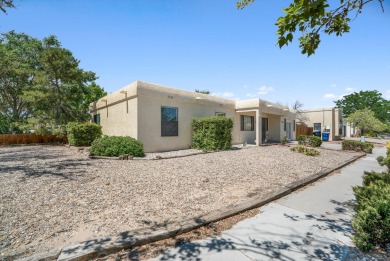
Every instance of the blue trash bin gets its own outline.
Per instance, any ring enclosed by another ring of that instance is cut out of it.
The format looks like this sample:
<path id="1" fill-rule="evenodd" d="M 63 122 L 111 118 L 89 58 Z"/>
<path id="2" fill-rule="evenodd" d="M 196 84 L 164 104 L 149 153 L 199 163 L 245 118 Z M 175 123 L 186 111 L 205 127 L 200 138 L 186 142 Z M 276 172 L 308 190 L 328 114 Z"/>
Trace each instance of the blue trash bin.
<path id="1" fill-rule="evenodd" d="M 322 141 L 329 141 L 329 137 L 330 133 L 328 132 L 323 132 L 322 135 Z"/>
<path id="2" fill-rule="evenodd" d="M 313 131 L 313 135 L 316 136 L 321 137 L 321 131 Z"/>

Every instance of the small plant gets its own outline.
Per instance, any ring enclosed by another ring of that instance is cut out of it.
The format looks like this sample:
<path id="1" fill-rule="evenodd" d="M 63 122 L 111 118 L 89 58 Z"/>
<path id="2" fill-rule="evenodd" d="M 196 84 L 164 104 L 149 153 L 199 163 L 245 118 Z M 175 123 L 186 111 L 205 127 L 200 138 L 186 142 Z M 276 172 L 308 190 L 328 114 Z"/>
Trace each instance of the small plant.
<path id="1" fill-rule="evenodd" d="M 92 143 L 90 151 L 91 155 L 104 156 L 109 156 L 118 157 L 124 155 L 130 155 L 136 157 L 140 157 L 144 156 L 143 144 L 137 140 L 133 138 L 129 137 L 113 136 L 104 136 L 104 137 L 97 139 Z"/>
<path id="2" fill-rule="evenodd" d="M 374 147 L 373 143 L 367 142 L 354 141 L 348 140 L 344 140 L 342 143 L 342 148 L 343 150 L 347 150 L 362 151 L 368 153 L 372 153 L 373 147 Z"/>
<path id="3" fill-rule="evenodd" d="M 92 142 L 96 139 L 101 137 L 102 133 L 101 126 L 98 125 L 94 123 L 82 123 L 72 122 L 67 124 L 66 128 L 68 141 L 70 145 L 79 146 L 90 146 Z"/>
<path id="4" fill-rule="evenodd" d="M 298 144 L 301 145 L 306 145 L 307 136 L 305 135 L 299 135 L 297 138 Z"/>
<path id="5" fill-rule="evenodd" d="M 298 152 L 304 154 L 308 156 L 316 156 L 320 155 L 320 152 L 317 150 L 311 148 L 307 148 L 303 146 L 295 146 L 290 149 L 291 151 Z"/>
<path id="6" fill-rule="evenodd" d="M 282 138 L 281 143 L 283 145 L 287 144 L 288 140 L 286 135 L 285 134 Z"/>

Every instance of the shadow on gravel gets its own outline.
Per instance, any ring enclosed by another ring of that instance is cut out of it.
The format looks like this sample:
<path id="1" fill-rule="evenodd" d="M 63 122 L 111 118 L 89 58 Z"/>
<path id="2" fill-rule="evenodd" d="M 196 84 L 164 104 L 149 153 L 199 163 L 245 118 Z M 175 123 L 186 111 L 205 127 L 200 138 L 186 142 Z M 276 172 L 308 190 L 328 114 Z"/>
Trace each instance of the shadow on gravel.
<path id="1" fill-rule="evenodd" d="M 42 176 L 49 175 L 60 177 L 65 179 L 69 179 L 71 180 L 81 176 L 87 172 L 83 168 L 91 164 L 81 159 L 76 160 L 64 160 L 57 162 L 52 162 L 49 164 L 43 166 L 35 165 L 32 166 L 22 163 L 16 166 L 4 166 L 0 165 L 0 173 L 11 173 L 16 172 L 23 173 L 27 177 L 33 178 L 37 178 Z"/>

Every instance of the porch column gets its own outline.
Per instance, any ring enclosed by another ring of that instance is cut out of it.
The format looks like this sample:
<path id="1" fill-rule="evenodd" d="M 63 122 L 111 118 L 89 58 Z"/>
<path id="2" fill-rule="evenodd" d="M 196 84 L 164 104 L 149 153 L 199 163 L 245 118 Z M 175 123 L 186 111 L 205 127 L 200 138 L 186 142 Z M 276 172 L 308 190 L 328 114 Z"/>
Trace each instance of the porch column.
<path id="1" fill-rule="evenodd" d="M 261 114 L 259 109 L 256 109 L 256 146 L 259 146 L 262 142 L 262 125 Z"/>

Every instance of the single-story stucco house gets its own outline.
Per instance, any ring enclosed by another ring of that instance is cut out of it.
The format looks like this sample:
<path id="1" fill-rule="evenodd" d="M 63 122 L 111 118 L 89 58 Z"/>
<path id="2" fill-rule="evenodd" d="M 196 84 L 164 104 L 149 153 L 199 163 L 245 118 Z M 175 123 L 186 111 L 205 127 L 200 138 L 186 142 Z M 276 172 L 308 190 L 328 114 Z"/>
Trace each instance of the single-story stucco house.
<path id="1" fill-rule="evenodd" d="M 258 99 L 245 100 L 239 101 L 221 98 L 215 96 L 157 85 L 140 81 L 136 81 L 129 85 L 102 98 L 90 105 L 90 111 L 95 122 L 101 125 L 103 134 L 113 136 L 129 136 L 141 141 L 144 145 L 145 152 L 154 152 L 187 149 L 191 147 L 192 129 L 192 119 L 196 117 L 215 116 L 232 117 L 234 124 L 232 135 L 232 144 L 239 144 L 245 143 L 259 145 L 268 141 L 280 141 L 285 134 L 291 140 L 295 140 L 295 113 L 291 112 L 288 107 Z"/>
<path id="2" fill-rule="evenodd" d="M 305 125 L 313 128 L 313 132 L 329 132 L 329 141 L 340 140 L 344 135 L 345 131 L 345 127 L 342 114 L 343 114 L 342 108 L 320 108 L 318 109 L 314 109 L 302 111 L 306 118 Z"/>

